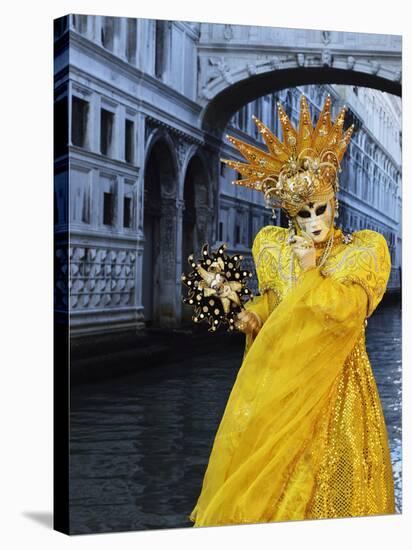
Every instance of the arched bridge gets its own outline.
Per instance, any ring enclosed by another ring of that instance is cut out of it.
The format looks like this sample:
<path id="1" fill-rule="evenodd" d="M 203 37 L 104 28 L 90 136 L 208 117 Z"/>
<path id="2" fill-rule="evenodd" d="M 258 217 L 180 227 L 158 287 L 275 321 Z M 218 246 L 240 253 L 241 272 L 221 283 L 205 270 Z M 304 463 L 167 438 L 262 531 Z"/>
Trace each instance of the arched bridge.
<path id="1" fill-rule="evenodd" d="M 203 107 L 202 125 L 205 130 L 217 136 L 221 134 L 233 114 L 248 102 L 273 91 L 304 84 L 325 83 L 348 84 L 379 89 L 400 96 L 402 72 L 402 37 L 398 35 L 293 29 L 222 24 L 203 24 L 198 47 L 199 76 L 198 83 L 198 100 Z"/>

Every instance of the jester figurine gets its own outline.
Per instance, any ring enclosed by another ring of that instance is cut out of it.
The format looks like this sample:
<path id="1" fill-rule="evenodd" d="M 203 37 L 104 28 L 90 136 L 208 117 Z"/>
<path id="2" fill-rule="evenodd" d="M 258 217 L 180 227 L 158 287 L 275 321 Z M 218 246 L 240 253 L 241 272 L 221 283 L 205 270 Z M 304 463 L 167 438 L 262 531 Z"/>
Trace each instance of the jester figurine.
<path id="1" fill-rule="evenodd" d="M 255 236 L 252 252 L 257 274 L 259 292 L 236 317 L 235 326 L 246 335 L 243 359 L 216 434 L 198 499 L 189 517 L 194 527 L 293 520 L 395 514 L 394 484 L 387 430 L 379 395 L 365 345 L 365 326 L 385 293 L 391 269 L 390 256 L 386 240 L 380 233 L 367 229 L 345 234 L 333 224 L 337 217 L 340 164 L 354 130 L 353 125 L 344 131 L 345 106 L 341 109 L 335 121 L 331 121 L 331 97 L 327 97 L 317 122 L 313 126 L 306 98 L 302 94 L 298 127 L 294 127 L 280 104 L 278 110 L 283 140 L 278 138 L 257 118 L 253 118 L 267 147 L 266 151 L 235 138 L 226 136 L 248 162 L 220 159 L 244 177 L 234 183 L 263 193 L 268 207 L 283 209 L 289 220 L 289 227 L 265 226 Z"/>

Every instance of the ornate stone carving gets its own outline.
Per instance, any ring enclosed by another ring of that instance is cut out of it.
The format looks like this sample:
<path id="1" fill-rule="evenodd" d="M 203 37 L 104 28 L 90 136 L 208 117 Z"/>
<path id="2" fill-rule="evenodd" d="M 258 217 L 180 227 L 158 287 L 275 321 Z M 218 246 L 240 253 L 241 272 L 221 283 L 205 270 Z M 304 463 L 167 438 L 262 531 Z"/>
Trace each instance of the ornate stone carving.
<path id="1" fill-rule="evenodd" d="M 181 170 L 182 170 L 187 153 L 188 149 L 191 145 L 182 138 L 178 138 L 175 140 L 176 150 L 176 155 L 178 162 L 180 171 Z"/>
<path id="2" fill-rule="evenodd" d="M 322 50 L 321 55 L 321 64 L 324 66 L 328 66 L 329 68 L 332 64 L 332 55 L 330 50 L 328 49 L 324 49 L 326 50 Z"/>
<path id="3" fill-rule="evenodd" d="M 234 35 L 232 25 L 228 24 L 227 23 L 224 27 L 224 30 L 223 35 L 225 40 L 228 41 L 232 40 Z"/>
<path id="4" fill-rule="evenodd" d="M 296 57 L 297 59 L 297 63 L 299 67 L 304 67 L 305 63 L 305 55 L 302 53 L 297 53 Z"/>
<path id="5" fill-rule="evenodd" d="M 281 60 L 279 56 L 274 56 L 270 59 L 269 63 L 272 70 L 277 70 L 279 69 L 281 64 Z"/>
<path id="6" fill-rule="evenodd" d="M 352 71 L 355 65 L 355 58 L 352 56 L 348 56 L 347 59 L 347 68 Z"/>
<path id="7" fill-rule="evenodd" d="M 233 78 L 230 73 L 230 67 L 226 63 L 223 57 L 218 58 L 216 57 L 209 57 L 209 63 L 215 70 L 216 77 L 220 77 L 224 80 L 229 84 L 233 84 Z"/>
<path id="8" fill-rule="evenodd" d="M 136 254 L 134 250 L 109 248 L 105 247 L 88 247 L 75 245 L 69 249 L 70 269 L 69 287 L 70 293 L 70 307 L 74 310 L 91 309 L 111 307 L 115 308 L 134 304 L 135 270 Z"/>
<path id="9" fill-rule="evenodd" d="M 334 67 L 339 60 L 339 68 L 351 70 L 356 66 L 356 70 L 369 74 L 367 63 L 373 61 L 381 64 L 378 74 L 385 73 L 393 76 L 393 82 L 400 82 L 398 78 L 401 62 L 401 43 L 399 37 L 388 38 L 383 35 L 368 35 L 357 33 L 339 33 L 332 31 L 297 31 L 273 29 L 253 28 L 253 49 L 248 31 L 252 29 L 234 26 L 219 25 L 219 32 L 208 40 L 199 44 L 199 80 L 198 86 L 201 103 L 205 104 L 230 85 L 253 75 L 281 69 L 283 65 L 302 67 Z M 225 42 L 225 32 L 228 37 L 232 31 L 237 45 L 232 45 L 233 40 Z M 221 46 L 223 41 L 227 46 L 223 56 Z M 301 44 L 309 50 L 303 51 Z M 336 43 L 340 49 L 334 49 Z"/>
<path id="10" fill-rule="evenodd" d="M 255 64 L 250 63 L 248 64 L 247 65 L 247 71 L 250 76 L 256 74 L 257 69 Z"/>
<path id="11" fill-rule="evenodd" d="M 202 97 L 203 97 L 208 100 L 212 99 L 214 96 L 214 94 L 207 86 L 203 86 L 201 92 Z"/>
<path id="12" fill-rule="evenodd" d="M 321 32 L 322 37 L 322 41 L 324 45 L 328 45 L 330 43 L 331 39 L 331 31 L 327 31 L 325 30 Z"/>

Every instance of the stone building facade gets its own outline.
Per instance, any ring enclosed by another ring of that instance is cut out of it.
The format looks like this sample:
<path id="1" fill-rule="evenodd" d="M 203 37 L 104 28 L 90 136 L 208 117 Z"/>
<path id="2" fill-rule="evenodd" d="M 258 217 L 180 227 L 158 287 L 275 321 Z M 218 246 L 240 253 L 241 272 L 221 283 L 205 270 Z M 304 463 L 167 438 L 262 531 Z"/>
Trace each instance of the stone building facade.
<path id="1" fill-rule="evenodd" d="M 55 238 L 56 247 L 55 301 L 57 313 L 70 309 L 71 336 L 128 329 L 142 329 L 146 326 L 176 327 L 187 321 L 190 313 L 181 304 L 181 273 L 187 269 L 186 257 L 206 242 L 213 246 L 225 241 L 232 250 L 243 250 L 249 264 L 252 239 L 260 227 L 269 223 L 284 223 L 280 214 L 274 221 L 257 193 L 230 184 L 236 175 L 219 161 L 219 157 L 234 157 L 235 153 L 213 123 L 213 87 L 223 79 L 229 89 L 236 78 L 216 56 L 217 48 L 210 24 L 78 15 L 70 15 L 55 21 Z M 333 94 L 335 110 L 344 102 L 350 107 L 350 115 L 357 123 L 357 129 L 345 159 L 342 175 L 341 221 L 347 231 L 370 227 L 382 232 L 390 245 L 394 269 L 390 286 L 400 286 L 401 246 L 400 210 L 401 192 L 401 115 L 399 98 L 381 91 L 357 86 L 299 83 L 300 68 L 310 59 L 299 57 L 291 46 L 288 54 L 296 58 L 296 81 L 293 87 L 279 89 L 256 96 L 252 101 L 233 95 L 238 109 L 228 114 L 227 132 L 240 137 L 258 139 L 251 117 L 254 113 L 271 127 L 277 129 L 275 106 L 277 100 L 283 102 L 295 122 L 300 91 L 308 94 L 315 118 L 327 92 Z M 390 68 L 372 66 L 371 73 L 381 71 L 387 80 L 399 81 L 396 70 L 397 49 L 391 44 Z M 229 43 L 239 30 L 237 26 L 214 25 Z M 322 49 L 318 64 L 333 63 Z M 367 52 L 359 50 L 359 65 L 368 63 Z M 325 49 L 326 31 L 319 31 L 319 40 Z M 213 49 L 209 63 L 204 61 L 208 46 Z M 256 44 L 256 60 L 265 47 Z M 250 79 L 256 77 L 256 70 L 248 68 Z M 64 286 L 69 275 L 69 294 Z"/>

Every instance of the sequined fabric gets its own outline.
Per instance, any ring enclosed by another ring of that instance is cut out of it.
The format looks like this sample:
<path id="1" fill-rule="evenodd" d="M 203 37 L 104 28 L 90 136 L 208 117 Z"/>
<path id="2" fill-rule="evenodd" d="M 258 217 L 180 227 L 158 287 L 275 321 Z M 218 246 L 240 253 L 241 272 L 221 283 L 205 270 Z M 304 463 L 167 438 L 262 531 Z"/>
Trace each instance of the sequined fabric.
<path id="1" fill-rule="evenodd" d="M 386 427 L 377 388 L 365 347 L 365 334 L 363 330 L 361 335 L 345 362 L 342 372 L 337 378 L 331 390 L 330 403 L 319 423 L 317 437 L 322 443 L 316 450 L 312 450 L 313 468 L 317 473 L 316 484 L 305 510 L 306 518 L 326 518 L 371 515 L 395 512 L 394 487 Z"/>
<path id="2" fill-rule="evenodd" d="M 278 512 L 290 519 L 313 519 L 351 517 L 395 513 L 394 489 L 393 476 L 387 439 L 387 433 L 377 388 L 365 348 L 365 336 L 363 332 L 344 364 L 342 372 L 331 387 L 329 399 L 317 420 L 311 441 L 303 446 L 277 504 Z M 310 479 L 310 491 L 303 492 L 301 487 L 307 487 Z"/>
<path id="3" fill-rule="evenodd" d="M 384 293 L 390 271 L 390 257 L 385 239 L 378 233 L 366 230 L 355 233 L 351 242 L 345 243 L 339 230 L 335 230 L 336 242 L 325 265 L 301 273 L 297 264 L 292 265 L 286 230 L 270 226 L 262 229 L 255 238 L 253 250 L 261 294 L 246 305 L 259 316 L 264 324 L 256 338 L 247 337 L 243 360 L 216 435 L 198 500 L 189 517 L 196 526 L 269 522 L 301 519 L 345 517 L 395 513 L 393 478 L 385 422 L 375 381 L 365 346 L 365 319 L 373 313 Z"/>

